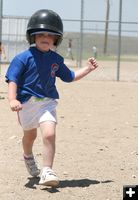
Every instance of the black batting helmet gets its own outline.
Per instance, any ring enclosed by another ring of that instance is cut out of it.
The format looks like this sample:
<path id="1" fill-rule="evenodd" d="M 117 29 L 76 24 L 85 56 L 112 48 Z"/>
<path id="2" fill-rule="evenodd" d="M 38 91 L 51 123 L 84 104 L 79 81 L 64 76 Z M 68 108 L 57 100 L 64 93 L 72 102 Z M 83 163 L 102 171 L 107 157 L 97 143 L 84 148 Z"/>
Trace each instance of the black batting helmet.
<path id="1" fill-rule="evenodd" d="M 63 36 L 63 24 L 61 19 L 59 15 L 55 12 L 51 10 L 46 9 L 42 9 L 37 11 L 31 16 L 31 17 L 29 21 L 27 26 L 26 37 L 29 43 L 30 44 L 31 44 L 35 43 L 35 39 L 33 34 L 40 32 L 48 32 L 58 36 L 56 41 L 55 41 L 54 45 L 57 46 L 61 43 Z"/>

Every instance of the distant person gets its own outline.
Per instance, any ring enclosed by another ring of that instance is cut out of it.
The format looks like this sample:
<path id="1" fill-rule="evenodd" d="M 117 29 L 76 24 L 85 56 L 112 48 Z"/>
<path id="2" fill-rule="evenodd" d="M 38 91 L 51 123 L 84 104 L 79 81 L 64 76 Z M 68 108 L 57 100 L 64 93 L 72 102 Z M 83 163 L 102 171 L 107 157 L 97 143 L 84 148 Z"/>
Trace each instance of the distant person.
<path id="1" fill-rule="evenodd" d="M 0 61 L 4 60 L 2 59 L 6 60 L 6 56 L 4 47 L 1 41 L 0 42 Z"/>
<path id="2" fill-rule="evenodd" d="M 72 59 L 73 60 L 72 46 L 72 39 L 69 39 L 68 44 L 67 53 L 66 57 Z"/>
<path id="3" fill-rule="evenodd" d="M 39 184 L 42 185 L 54 187 L 58 186 L 59 180 L 56 174 L 52 169 L 54 160 L 55 152 L 56 124 L 57 126 L 56 107 L 58 103 L 59 95 L 56 85 L 56 77 L 58 77 L 65 82 L 71 82 L 79 80 L 97 68 L 98 65 L 95 59 L 89 58 L 86 67 L 79 69 L 75 72 L 71 70 L 65 65 L 63 57 L 56 52 L 52 50 L 53 46 L 57 46 L 61 43 L 63 36 L 63 24 L 59 15 L 51 10 L 42 9 L 34 13 L 29 20 L 26 33 L 27 40 L 30 45 L 29 49 L 15 56 L 11 62 L 6 75 L 6 80 L 8 83 L 8 97 L 10 106 L 12 111 L 16 111 L 18 115 L 19 121 L 23 129 L 23 136 L 22 140 L 23 150 L 23 156 L 27 170 L 28 170 L 29 174 L 35 177 L 40 174 L 40 178 Z M 37 128 L 40 127 L 43 143 L 43 167 L 40 173 L 40 170 L 35 161 L 33 151 L 33 145 L 37 135 Z"/>
<path id="4" fill-rule="evenodd" d="M 93 56 L 96 60 L 97 56 L 97 48 L 98 47 L 94 46 L 93 45 L 92 49 Z"/>

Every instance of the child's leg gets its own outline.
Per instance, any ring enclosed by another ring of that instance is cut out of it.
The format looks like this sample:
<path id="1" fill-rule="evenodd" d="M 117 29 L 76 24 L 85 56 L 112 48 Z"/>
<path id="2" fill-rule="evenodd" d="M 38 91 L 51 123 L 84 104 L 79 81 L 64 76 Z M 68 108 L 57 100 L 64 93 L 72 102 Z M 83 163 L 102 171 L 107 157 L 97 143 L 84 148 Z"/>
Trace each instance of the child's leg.
<path id="1" fill-rule="evenodd" d="M 55 139 L 56 127 L 56 123 L 51 121 L 46 121 L 42 123 L 41 122 L 40 127 L 42 135 L 43 143 L 43 163 L 44 167 L 48 167 L 52 168 L 54 159 L 55 151 Z"/>
<path id="2" fill-rule="evenodd" d="M 24 134 L 22 139 L 22 143 L 25 156 L 26 155 L 31 155 L 32 153 L 33 144 L 37 136 L 37 129 L 31 129 L 33 130 L 29 130 L 25 131 L 24 129 Z"/>
<path id="3" fill-rule="evenodd" d="M 29 173 L 31 175 L 35 177 L 39 175 L 40 174 L 40 170 L 37 165 L 37 164 L 33 155 L 32 148 L 33 150 L 33 144 L 36 138 L 37 134 L 37 129 L 31 129 L 33 130 L 25 131 L 24 130 L 24 135 L 22 139 L 23 148 L 24 152 L 24 159 L 27 170 Z"/>
<path id="4" fill-rule="evenodd" d="M 52 169 L 54 159 L 55 151 L 55 141 L 56 123 L 51 121 L 48 121 L 41 123 L 40 126 L 42 134 L 43 142 L 43 167 L 40 178 L 39 184 L 42 185 L 54 187 L 57 187 L 59 183 L 59 180 L 55 173 Z"/>

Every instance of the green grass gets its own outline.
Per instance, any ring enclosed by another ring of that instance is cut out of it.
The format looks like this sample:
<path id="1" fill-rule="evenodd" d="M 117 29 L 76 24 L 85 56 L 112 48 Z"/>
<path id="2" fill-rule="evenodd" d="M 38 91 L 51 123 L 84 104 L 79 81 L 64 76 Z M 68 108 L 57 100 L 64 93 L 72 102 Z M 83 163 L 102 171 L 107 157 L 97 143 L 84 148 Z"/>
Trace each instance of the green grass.
<path id="1" fill-rule="evenodd" d="M 97 60 L 106 61 L 116 61 L 118 59 L 117 56 L 111 55 L 99 55 L 97 59 Z M 133 62 L 138 62 L 138 55 L 137 57 L 135 56 L 127 56 L 121 55 L 120 60 L 121 61 L 128 62 L 126 61 Z"/>
<path id="2" fill-rule="evenodd" d="M 109 35 L 108 39 L 107 54 L 105 55 L 103 54 L 104 40 L 104 35 L 100 34 L 96 34 L 88 33 L 90 34 L 85 33 L 83 39 L 83 55 L 82 59 L 86 59 L 93 56 L 92 48 L 94 44 L 97 47 L 98 51 L 98 55 L 97 59 L 99 60 L 108 61 L 115 61 L 117 60 L 118 48 L 118 37 L 116 36 Z M 122 37 L 122 41 L 121 56 L 120 61 L 138 62 L 137 48 L 138 38 L 138 37 Z M 72 38 L 73 43 L 72 46 L 73 53 L 74 57 L 74 59 L 78 60 L 79 58 L 79 33 L 72 33 L 68 32 L 70 33 L 66 33 L 66 36 L 63 41 L 59 49 L 59 51 L 66 59 L 66 54 L 68 43 L 68 38 Z"/>

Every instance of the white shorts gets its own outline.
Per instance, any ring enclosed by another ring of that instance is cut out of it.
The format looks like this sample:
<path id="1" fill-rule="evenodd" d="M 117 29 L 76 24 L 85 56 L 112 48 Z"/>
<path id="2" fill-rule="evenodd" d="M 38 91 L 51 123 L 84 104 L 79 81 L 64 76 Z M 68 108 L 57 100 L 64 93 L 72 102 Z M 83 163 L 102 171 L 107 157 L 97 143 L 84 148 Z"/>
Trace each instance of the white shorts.
<path id="1" fill-rule="evenodd" d="M 27 102 L 23 104 L 23 106 L 22 110 L 20 110 L 18 114 L 19 122 L 24 130 L 30 130 L 36 128 L 38 128 L 42 122 L 47 121 L 52 121 L 56 123 L 57 122 L 56 113 L 56 107 L 58 103 L 57 100 L 56 100 L 49 98 L 45 98 L 41 99 L 39 98 L 31 97 Z"/>

